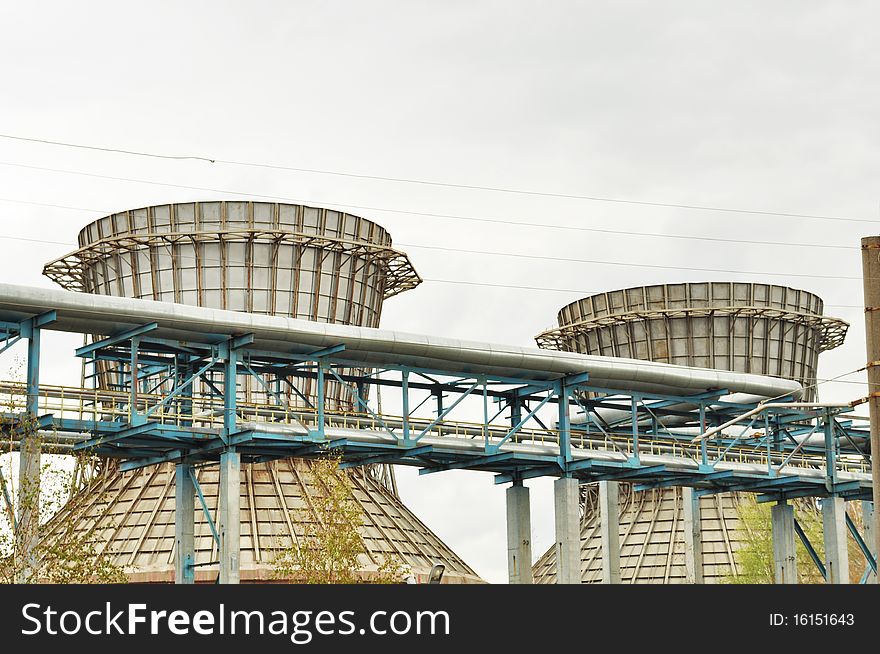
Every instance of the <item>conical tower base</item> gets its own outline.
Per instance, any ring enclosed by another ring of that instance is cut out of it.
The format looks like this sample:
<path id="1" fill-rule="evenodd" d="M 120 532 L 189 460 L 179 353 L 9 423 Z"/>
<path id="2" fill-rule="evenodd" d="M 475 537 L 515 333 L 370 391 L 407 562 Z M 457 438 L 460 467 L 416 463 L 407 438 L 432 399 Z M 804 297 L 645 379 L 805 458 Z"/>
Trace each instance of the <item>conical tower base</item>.
<path id="1" fill-rule="evenodd" d="M 175 465 L 165 464 L 122 473 L 114 465 L 71 499 L 49 524 L 45 537 L 49 542 L 58 535 L 60 525 L 74 523 L 79 536 L 88 531 L 88 539 L 110 554 L 114 563 L 123 567 L 131 583 L 174 582 L 175 512 Z M 241 582 L 273 582 L 296 581 L 277 577 L 273 563 L 278 551 L 304 538 L 308 520 L 317 521 L 313 500 L 326 491 L 310 471 L 310 464 L 305 460 L 285 459 L 268 463 L 241 465 Z M 358 577 L 368 583 L 385 560 L 392 559 L 408 566 L 419 581 L 424 581 L 435 562 L 445 564 L 444 583 L 481 583 L 481 579 L 386 487 L 361 470 L 349 473 L 354 496 L 363 513 L 362 535 L 366 552 L 359 557 Z M 196 582 L 214 582 L 217 578 L 218 549 L 200 503 L 196 499 L 195 516 Z M 197 469 L 198 480 L 215 523 L 219 488 L 219 467 L 209 466 Z"/>
<path id="2" fill-rule="evenodd" d="M 620 567 L 622 583 L 685 583 L 686 578 L 682 488 L 666 488 L 634 493 L 631 484 L 621 483 L 619 499 Z M 740 522 L 737 511 L 738 496 L 729 492 L 700 497 L 704 583 L 719 583 L 736 573 L 735 553 L 740 545 Z M 585 486 L 584 514 L 581 526 L 581 557 L 582 579 L 583 583 L 602 583 L 602 554 L 597 486 Z M 556 565 L 555 548 L 551 548 L 533 565 L 535 583 L 556 583 Z"/>

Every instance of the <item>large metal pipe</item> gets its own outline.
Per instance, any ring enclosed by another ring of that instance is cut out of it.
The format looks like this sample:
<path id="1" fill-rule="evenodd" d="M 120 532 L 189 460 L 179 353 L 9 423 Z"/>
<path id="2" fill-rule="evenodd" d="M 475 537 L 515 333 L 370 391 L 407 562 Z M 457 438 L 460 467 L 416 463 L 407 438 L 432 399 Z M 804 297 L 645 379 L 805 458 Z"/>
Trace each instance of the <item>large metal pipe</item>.
<path id="1" fill-rule="evenodd" d="M 111 334 L 156 321 L 160 327 L 152 335 L 159 337 L 185 340 L 250 333 L 254 335 L 256 348 L 303 354 L 339 344 L 346 346 L 342 357 L 349 361 L 379 365 L 392 361 L 396 364 L 445 371 L 454 374 L 483 374 L 501 376 L 525 376 L 537 380 L 552 380 L 563 375 L 589 373 L 591 385 L 615 390 L 676 395 L 686 395 L 720 389 L 770 398 L 788 395 L 800 396 L 803 388 L 797 382 L 768 376 L 681 366 L 643 361 L 453 339 L 379 329 L 319 323 L 277 316 L 260 315 L 145 300 L 84 294 L 66 291 L 0 283 L 0 320 L 17 321 L 50 310 L 57 311 L 57 321 L 48 328 L 67 332 Z"/>
<path id="2" fill-rule="evenodd" d="M 818 403 L 796 402 L 781 402 L 771 403 L 762 403 L 758 406 L 722 424 L 708 430 L 692 439 L 694 443 L 698 442 L 711 437 L 725 429 L 733 426 L 745 419 L 758 414 L 767 409 L 783 408 L 804 409 L 810 410 L 817 409 L 844 409 L 851 408 L 855 403 Z"/>

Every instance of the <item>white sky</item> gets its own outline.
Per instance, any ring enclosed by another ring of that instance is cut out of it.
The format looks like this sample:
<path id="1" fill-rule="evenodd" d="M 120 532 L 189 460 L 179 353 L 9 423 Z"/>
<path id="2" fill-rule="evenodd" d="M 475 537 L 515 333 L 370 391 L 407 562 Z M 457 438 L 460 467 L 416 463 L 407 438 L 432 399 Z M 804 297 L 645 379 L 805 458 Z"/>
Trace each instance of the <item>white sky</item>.
<path id="1" fill-rule="evenodd" d="M 41 265 L 71 249 L 78 228 L 102 213 L 164 202 L 232 198 L 231 192 L 281 196 L 314 204 L 350 205 L 639 232 L 754 239 L 750 245 L 491 224 L 374 210 L 351 210 L 385 225 L 425 278 L 580 290 L 574 293 L 428 283 L 385 304 L 383 327 L 528 346 L 536 333 L 553 324 L 558 307 L 591 292 L 651 283 L 732 279 L 781 283 L 821 294 L 830 313 L 853 323 L 846 345 L 822 357 L 820 378 L 845 373 L 865 364 L 861 285 L 860 276 L 859 239 L 880 225 L 880 99 L 877 33 L 880 5 L 873 2 L 521 2 L 170 2 L 83 2 L 0 3 L 0 133 L 127 149 L 548 192 L 848 217 L 872 222 L 824 221 L 531 196 L 97 153 L 0 139 L 0 281 L 48 286 Z M 487 474 L 460 472 L 418 478 L 412 469 L 399 474 L 405 502 L 487 580 L 506 581 L 504 493 Z M 553 543 L 550 481 L 532 482 L 535 557 Z M 416 245 L 744 272 L 724 273 L 460 254 L 420 248 Z M 69 354 L 77 339 L 57 337 L 45 365 L 46 382 L 76 381 L 80 366 Z M 21 164 L 225 190 L 208 192 L 21 168 Z M 822 399 L 848 399 L 866 394 L 863 385 L 825 384 Z M 851 249 L 765 245 L 761 240 L 847 246 Z M 15 203 L 12 199 L 93 209 L 73 211 Z M 70 244 L 23 242 L 9 236 Z"/>

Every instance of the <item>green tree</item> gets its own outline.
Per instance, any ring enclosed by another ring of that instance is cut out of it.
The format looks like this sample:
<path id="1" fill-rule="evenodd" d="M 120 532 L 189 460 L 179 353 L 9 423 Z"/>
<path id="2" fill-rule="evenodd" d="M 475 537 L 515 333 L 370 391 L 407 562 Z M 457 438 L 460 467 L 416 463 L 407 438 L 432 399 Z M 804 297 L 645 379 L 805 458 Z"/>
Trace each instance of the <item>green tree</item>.
<path id="1" fill-rule="evenodd" d="M 749 495 L 741 499 L 737 509 L 740 525 L 740 537 L 741 545 L 735 554 L 738 572 L 725 578 L 727 583 L 750 584 L 772 584 L 775 580 L 771 519 L 771 505 L 767 503 L 757 503 L 753 495 Z M 823 525 L 821 511 L 810 499 L 795 503 L 795 516 L 820 558 L 824 559 Z M 822 576 L 800 539 L 796 539 L 797 566 L 799 583 L 810 584 L 825 583 Z M 863 555 L 854 539 L 850 536 L 848 543 L 850 566 L 850 579 L 855 582 L 859 580 L 866 564 Z M 861 526 L 861 516 L 853 516 L 857 526 Z"/>
<path id="2" fill-rule="evenodd" d="M 39 482 L 27 482 L 16 487 L 8 482 L 6 488 L 11 504 L 7 507 L 5 498 L 1 499 L 5 509 L 0 516 L 0 583 L 15 583 L 29 564 L 21 544 L 31 542 L 36 543 L 31 559 L 34 574 L 28 580 L 34 583 L 124 583 L 127 579 L 123 568 L 115 564 L 111 552 L 107 551 L 86 532 L 77 531 L 75 521 L 54 521 L 51 539 L 46 537 L 47 527 L 52 517 L 73 496 L 76 465 L 69 470 L 54 461 L 41 459 Z M 59 454 L 36 429 L 36 420 L 22 412 L 23 396 L 13 391 L 2 402 L 9 406 L 0 425 L 0 430 L 5 436 L 2 453 L 7 455 L 2 477 L 9 482 L 13 479 L 15 452 L 22 438 L 27 439 L 29 448 L 37 448 L 45 455 Z M 14 517 L 29 509 L 38 514 L 38 519 L 15 527 Z M 78 454 L 77 463 L 84 462 L 88 454 Z"/>
<path id="3" fill-rule="evenodd" d="M 319 491 L 311 498 L 311 508 L 291 512 L 292 523 L 303 525 L 303 534 L 287 547 L 279 549 L 274 560 L 274 573 L 276 577 L 308 584 L 344 584 L 358 582 L 359 557 L 367 551 L 360 531 L 364 523 L 363 512 L 353 496 L 354 489 L 348 474 L 339 469 L 339 457 L 328 456 L 312 462 L 310 473 Z M 403 579 L 405 566 L 394 557 L 387 557 L 370 580 L 375 583 L 397 583 Z"/>

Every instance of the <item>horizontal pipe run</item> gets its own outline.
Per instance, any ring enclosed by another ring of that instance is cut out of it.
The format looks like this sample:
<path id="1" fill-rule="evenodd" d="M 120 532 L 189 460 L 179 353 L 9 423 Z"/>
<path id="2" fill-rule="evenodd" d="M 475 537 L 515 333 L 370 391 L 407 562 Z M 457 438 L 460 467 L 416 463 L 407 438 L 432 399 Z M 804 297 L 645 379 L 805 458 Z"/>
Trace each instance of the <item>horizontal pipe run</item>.
<path id="1" fill-rule="evenodd" d="M 816 403 L 794 402 L 782 402 L 776 403 L 770 402 L 766 402 L 720 425 L 710 429 L 692 439 L 691 442 L 696 443 L 711 437 L 725 429 L 735 425 L 745 419 L 760 413 L 767 409 L 780 408 L 826 409 L 843 409 L 852 408 L 853 403 Z"/>
<path id="2" fill-rule="evenodd" d="M 787 395 L 801 396 L 802 388 L 797 382 L 762 375 L 696 368 L 642 361 L 461 340 L 370 328 L 320 323 L 277 316 L 252 314 L 146 300 L 83 294 L 67 291 L 6 284 L 0 284 L 0 320 L 17 321 L 52 310 L 57 311 L 57 321 L 50 329 L 77 333 L 111 335 L 155 321 L 159 326 L 150 336 L 177 340 L 224 339 L 231 335 L 253 333 L 256 349 L 302 354 L 337 345 L 345 345 L 345 359 L 374 366 L 386 364 L 444 371 L 450 374 L 479 374 L 547 380 L 586 373 L 590 376 L 590 385 L 636 392 L 687 395 L 723 388 L 733 393 L 747 393 L 769 398 Z"/>

